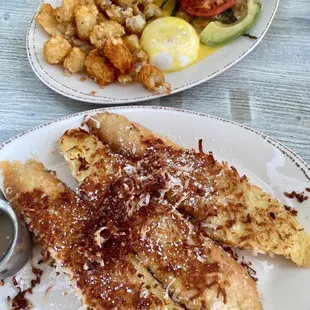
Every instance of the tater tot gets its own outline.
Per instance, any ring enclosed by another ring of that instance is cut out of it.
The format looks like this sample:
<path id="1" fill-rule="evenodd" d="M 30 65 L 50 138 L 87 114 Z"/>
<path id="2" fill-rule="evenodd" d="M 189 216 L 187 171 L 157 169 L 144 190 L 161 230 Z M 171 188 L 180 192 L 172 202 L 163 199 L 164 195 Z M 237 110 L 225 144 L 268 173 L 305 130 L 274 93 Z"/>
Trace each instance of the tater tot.
<path id="1" fill-rule="evenodd" d="M 96 3 L 99 8 L 101 8 L 102 11 L 105 11 L 112 3 L 112 1 L 110 0 L 96 0 Z"/>
<path id="2" fill-rule="evenodd" d="M 122 25 L 124 25 L 127 17 L 132 17 L 133 15 L 133 9 L 129 7 L 121 7 L 113 4 L 109 6 L 105 11 L 110 20 L 116 21 L 118 23 Z"/>
<path id="3" fill-rule="evenodd" d="M 146 19 L 147 20 L 151 19 L 152 18 L 158 18 L 162 16 L 163 15 L 162 11 L 158 6 L 153 3 L 148 3 L 144 5 L 143 12 Z"/>
<path id="4" fill-rule="evenodd" d="M 56 27 L 57 25 L 57 21 L 55 16 L 53 7 L 50 4 L 45 3 L 41 4 L 40 9 L 38 13 L 35 18 L 36 22 L 41 25 L 46 32 L 52 36 L 55 36 L 57 31 Z"/>
<path id="5" fill-rule="evenodd" d="M 100 55 L 97 50 L 92 50 L 86 58 L 85 67 L 88 74 L 90 78 L 97 82 L 99 85 L 103 87 L 113 82 L 117 77 L 117 71 L 116 69 L 108 59 L 101 56 Z"/>
<path id="6" fill-rule="evenodd" d="M 86 57 L 86 53 L 84 53 L 81 49 L 77 47 L 73 47 L 70 51 L 68 55 L 65 59 L 63 65 L 66 69 L 72 73 L 75 73 L 80 72 L 84 70 L 84 68 Z"/>
<path id="7" fill-rule="evenodd" d="M 63 0 L 62 5 L 59 7 L 55 9 L 55 13 L 57 21 L 61 23 L 64 22 L 68 22 L 74 20 L 74 14 L 75 0 Z"/>
<path id="8" fill-rule="evenodd" d="M 165 93 L 169 94 L 171 91 L 171 86 L 170 84 L 165 82 L 165 78 L 163 73 L 162 73 L 160 69 L 155 66 L 147 64 L 142 67 L 139 72 L 137 78 L 138 81 L 144 85 L 147 89 L 151 91 L 155 91 L 161 93 Z"/>
<path id="9" fill-rule="evenodd" d="M 123 39 L 124 42 L 131 52 L 133 53 L 135 50 L 140 49 L 142 48 L 139 41 L 139 37 L 137 35 L 133 34 L 132 35 L 126 36 Z"/>
<path id="10" fill-rule="evenodd" d="M 53 37 L 43 44 L 43 52 L 44 56 L 48 63 L 53 64 L 60 64 L 69 53 L 71 49 L 71 45 L 69 43 L 63 36 L 59 35 Z"/>
<path id="11" fill-rule="evenodd" d="M 94 5 L 77 5 L 75 8 L 75 17 L 78 34 L 80 38 L 84 39 L 88 39 L 91 32 L 93 28 L 97 23 L 98 11 L 97 7 Z"/>
<path id="12" fill-rule="evenodd" d="M 129 17 L 127 18 L 125 24 L 125 29 L 130 33 L 140 35 L 145 27 L 146 25 L 146 20 L 144 16 L 140 15 L 135 15 L 137 16 Z"/>
<path id="13" fill-rule="evenodd" d="M 121 25 L 114 21 L 108 20 L 106 20 L 95 26 L 92 31 L 89 37 L 91 43 L 98 49 L 103 48 L 103 47 L 107 40 L 116 40 L 122 36 L 125 32 L 123 27 Z"/>
<path id="14" fill-rule="evenodd" d="M 134 68 L 134 64 L 135 62 L 133 57 L 130 51 L 126 45 L 122 42 L 120 42 L 117 44 L 113 44 L 111 40 L 108 40 L 104 46 L 103 50 L 105 55 L 112 63 L 121 73 L 125 73 Z"/>

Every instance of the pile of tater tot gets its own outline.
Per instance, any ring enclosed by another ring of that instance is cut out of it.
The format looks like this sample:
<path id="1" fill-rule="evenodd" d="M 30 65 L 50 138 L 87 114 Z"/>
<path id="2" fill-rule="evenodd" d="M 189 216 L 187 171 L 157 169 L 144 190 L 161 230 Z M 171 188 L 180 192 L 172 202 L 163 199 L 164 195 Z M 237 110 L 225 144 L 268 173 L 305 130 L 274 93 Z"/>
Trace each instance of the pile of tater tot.
<path id="1" fill-rule="evenodd" d="M 150 91 L 160 93 L 170 93 L 171 89 L 170 83 L 166 83 L 164 75 L 158 67 L 148 64 L 148 56 L 140 44 L 140 36 L 147 23 L 163 15 L 161 9 L 150 0 L 63 0 L 62 5 L 56 8 L 47 3 L 42 4 L 35 19 L 51 37 L 43 46 L 43 53 L 47 62 L 52 65 L 61 64 L 65 69 L 65 74 L 69 75 L 78 72 L 85 73 L 102 87 L 117 81 L 125 85 L 134 81 L 141 83 Z"/>

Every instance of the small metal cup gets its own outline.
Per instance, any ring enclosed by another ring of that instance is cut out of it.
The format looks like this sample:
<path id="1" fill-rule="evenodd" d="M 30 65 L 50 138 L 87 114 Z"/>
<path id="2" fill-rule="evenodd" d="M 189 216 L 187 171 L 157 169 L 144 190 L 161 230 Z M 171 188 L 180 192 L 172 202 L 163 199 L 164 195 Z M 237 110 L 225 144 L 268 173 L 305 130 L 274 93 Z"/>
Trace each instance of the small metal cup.
<path id="1" fill-rule="evenodd" d="M 10 222 L 11 226 L 11 241 L 9 246 L 5 253 L 0 253 L 0 281 L 8 277 L 12 276 L 22 269 L 29 259 L 31 255 L 32 251 L 31 240 L 29 232 L 26 227 L 25 223 L 18 217 L 10 205 L 4 200 L 0 199 L 0 213 L 2 213 L 2 219 Z M 4 238 L 7 238 L 7 234 L 2 234 L 0 237 L 0 242 L 5 242 Z"/>

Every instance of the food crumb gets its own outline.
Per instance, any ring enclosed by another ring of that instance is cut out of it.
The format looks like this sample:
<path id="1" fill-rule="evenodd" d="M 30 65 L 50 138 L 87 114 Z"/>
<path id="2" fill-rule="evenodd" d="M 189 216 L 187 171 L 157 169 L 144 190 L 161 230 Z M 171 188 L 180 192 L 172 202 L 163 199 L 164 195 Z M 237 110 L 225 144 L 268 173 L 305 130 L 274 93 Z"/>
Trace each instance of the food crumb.
<path id="1" fill-rule="evenodd" d="M 258 281 L 258 278 L 256 276 L 256 271 L 250 266 L 252 266 L 252 262 L 246 262 L 244 257 L 242 255 L 242 258 L 240 262 L 239 262 L 241 265 L 242 266 L 246 269 L 250 277 L 256 282 Z"/>
<path id="2" fill-rule="evenodd" d="M 286 205 L 284 205 L 284 208 L 288 211 L 294 216 L 297 216 L 298 212 L 298 211 Z"/>
<path id="3" fill-rule="evenodd" d="M 284 192 L 284 195 L 289 198 L 291 199 L 296 198 L 299 203 L 301 203 L 309 198 L 303 193 L 305 192 L 297 193 L 296 191 L 292 191 L 291 193 Z"/>
<path id="4" fill-rule="evenodd" d="M 49 292 L 52 288 L 53 286 L 52 285 L 48 287 L 45 292 L 44 298 L 44 302 L 47 303 L 48 301 L 48 296 Z"/>
<path id="5" fill-rule="evenodd" d="M 80 80 L 82 82 L 86 81 L 86 77 L 81 77 Z"/>
<path id="6" fill-rule="evenodd" d="M 65 68 L 64 75 L 68 77 L 72 75 L 72 73 L 66 69 Z"/>
<path id="7" fill-rule="evenodd" d="M 253 40 L 257 40 L 258 38 L 255 36 L 248 33 L 246 33 L 242 36 L 247 37 Z"/>
<path id="8" fill-rule="evenodd" d="M 0 280 L 0 286 L 3 286 L 4 284 L 4 280 Z"/>
<path id="9" fill-rule="evenodd" d="M 308 192 L 310 192 L 310 188 L 308 188 L 304 189 Z"/>
<path id="10" fill-rule="evenodd" d="M 94 95 L 98 92 L 95 91 L 92 91 L 91 90 L 90 95 Z"/>

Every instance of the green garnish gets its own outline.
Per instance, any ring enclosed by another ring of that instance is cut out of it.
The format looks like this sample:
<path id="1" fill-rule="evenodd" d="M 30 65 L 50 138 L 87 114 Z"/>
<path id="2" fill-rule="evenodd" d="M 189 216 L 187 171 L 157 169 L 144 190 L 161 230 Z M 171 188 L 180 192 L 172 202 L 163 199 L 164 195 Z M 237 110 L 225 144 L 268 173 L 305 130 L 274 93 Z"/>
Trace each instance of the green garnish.
<path id="1" fill-rule="evenodd" d="M 160 9 L 164 9 L 163 8 L 166 4 L 168 1 L 169 0 L 164 0 L 160 6 Z"/>
<path id="2" fill-rule="evenodd" d="M 175 4 L 172 10 L 171 15 L 172 16 L 176 16 L 176 14 L 180 6 L 180 4 L 179 0 L 176 0 L 175 3 Z"/>

